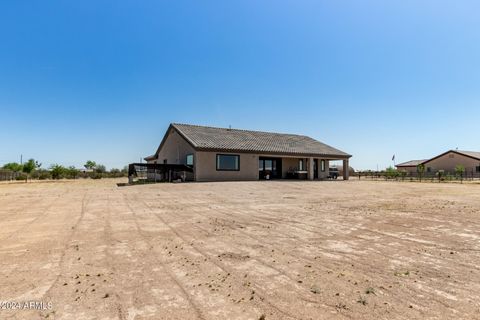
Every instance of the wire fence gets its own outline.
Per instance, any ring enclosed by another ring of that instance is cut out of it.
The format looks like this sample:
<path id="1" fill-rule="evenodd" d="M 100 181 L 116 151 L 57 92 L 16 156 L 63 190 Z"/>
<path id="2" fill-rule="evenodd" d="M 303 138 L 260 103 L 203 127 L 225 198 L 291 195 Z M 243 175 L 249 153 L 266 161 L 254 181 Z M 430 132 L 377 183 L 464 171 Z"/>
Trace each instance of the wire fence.
<path id="1" fill-rule="evenodd" d="M 0 181 L 9 181 L 16 180 L 18 176 L 19 178 L 21 175 L 21 173 L 3 169 L 0 169 Z"/>
<path id="2" fill-rule="evenodd" d="M 393 172 L 379 171 L 357 172 L 352 175 L 360 180 L 385 181 L 411 181 L 440 182 L 452 182 L 475 181 L 480 181 L 480 172 L 474 171 L 466 171 L 462 173 L 457 173 L 440 170 L 436 172 L 426 172 L 422 173 L 418 172 L 403 172 L 399 171 Z"/>

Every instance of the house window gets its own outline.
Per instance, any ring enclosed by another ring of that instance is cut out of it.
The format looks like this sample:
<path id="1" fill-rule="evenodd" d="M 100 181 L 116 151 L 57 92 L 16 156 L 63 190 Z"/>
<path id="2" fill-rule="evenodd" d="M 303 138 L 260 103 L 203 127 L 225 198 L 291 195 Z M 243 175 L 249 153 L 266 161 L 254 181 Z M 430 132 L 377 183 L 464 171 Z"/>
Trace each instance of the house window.
<path id="1" fill-rule="evenodd" d="M 300 171 L 304 171 L 304 160 L 302 159 L 299 160 L 298 170 Z"/>
<path id="2" fill-rule="evenodd" d="M 192 154 L 188 154 L 186 157 L 186 165 L 191 166 L 195 165 L 194 164 L 194 155 Z"/>
<path id="3" fill-rule="evenodd" d="M 326 163 L 325 160 L 321 160 L 321 172 L 325 172 L 326 167 Z"/>
<path id="4" fill-rule="evenodd" d="M 217 154 L 216 159 L 216 170 L 219 171 L 239 171 L 240 169 L 240 156 L 238 155 L 233 155 Z"/>
<path id="5" fill-rule="evenodd" d="M 427 167 L 427 172 L 429 173 L 433 172 L 432 171 L 431 167 Z"/>
<path id="6" fill-rule="evenodd" d="M 163 162 L 163 164 L 167 164 L 168 160 L 166 159 L 164 159 Z"/>
<path id="7" fill-rule="evenodd" d="M 476 172 L 480 172 L 480 166 L 477 166 L 476 168 Z"/>

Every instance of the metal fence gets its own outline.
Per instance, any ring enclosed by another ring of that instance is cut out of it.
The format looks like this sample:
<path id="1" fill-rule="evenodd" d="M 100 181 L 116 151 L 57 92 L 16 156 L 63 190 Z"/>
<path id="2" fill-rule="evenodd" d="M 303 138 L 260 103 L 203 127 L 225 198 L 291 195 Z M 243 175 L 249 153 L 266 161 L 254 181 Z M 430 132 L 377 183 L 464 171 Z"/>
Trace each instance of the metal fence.
<path id="1" fill-rule="evenodd" d="M 387 181 L 391 180 L 396 181 L 429 181 L 433 182 L 466 181 L 476 181 L 480 180 L 480 172 L 472 171 L 466 171 L 462 174 L 444 171 L 430 172 L 418 173 L 420 172 L 414 172 L 402 173 L 401 171 L 391 172 L 387 172 L 383 171 L 379 172 L 371 171 L 366 172 L 357 172 L 352 175 L 360 180 L 382 180 Z"/>
<path id="2" fill-rule="evenodd" d="M 16 180 L 17 177 L 22 175 L 18 172 L 9 171 L 11 170 L 0 169 L 0 181 L 7 181 Z"/>
<path id="3" fill-rule="evenodd" d="M 186 181 L 194 181 L 193 172 L 193 168 L 190 166 L 175 164 L 163 164 L 141 163 L 133 163 L 129 164 L 128 175 L 130 183 L 137 182 L 163 182 Z"/>

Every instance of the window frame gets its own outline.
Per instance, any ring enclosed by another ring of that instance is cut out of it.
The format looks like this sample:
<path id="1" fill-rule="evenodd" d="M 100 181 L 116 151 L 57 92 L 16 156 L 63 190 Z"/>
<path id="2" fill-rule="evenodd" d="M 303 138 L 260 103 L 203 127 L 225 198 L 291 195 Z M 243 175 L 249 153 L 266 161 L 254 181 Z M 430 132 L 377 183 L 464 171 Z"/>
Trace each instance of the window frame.
<path id="1" fill-rule="evenodd" d="M 216 154 L 216 159 L 215 157 L 216 163 L 216 171 L 229 171 L 236 172 L 240 171 L 240 155 L 238 154 Z M 220 156 L 237 157 L 238 159 L 237 164 L 238 164 L 236 169 L 223 169 L 219 168 L 219 157 L 222 157 Z"/>
<path id="2" fill-rule="evenodd" d="M 194 166 L 195 161 L 194 156 L 194 155 L 192 152 L 191 154 L 187 154 L 186 157 L 186 158 L 185 162 L 187 166 Z M 188 160 L 189 159 L 190 156 L 192 160 L 192 162 L 190 165 Z"/>

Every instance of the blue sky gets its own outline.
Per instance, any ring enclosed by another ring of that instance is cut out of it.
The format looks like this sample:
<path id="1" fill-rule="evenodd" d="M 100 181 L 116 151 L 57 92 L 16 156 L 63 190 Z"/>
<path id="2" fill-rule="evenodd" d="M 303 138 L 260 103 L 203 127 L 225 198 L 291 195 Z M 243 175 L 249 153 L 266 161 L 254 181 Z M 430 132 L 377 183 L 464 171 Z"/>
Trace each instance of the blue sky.
<path id="1" fill-rule="evenodd" d="M 122 167 L 154 152 L 170 122 L 177 122 L 306 134 L 353 154 L 352 165 L 361 170 L 389 166 L 394 153 L 398 161 L 429 157 L 453 148 L 479 151 L 480 97 L 480 1 L 417 0 L 313 1 L 111 1 L 0 1 L 0 164 L 33 157 L 47 166 L 53 163 L 82 166 L 89 158 L 110 167 Z"/>

